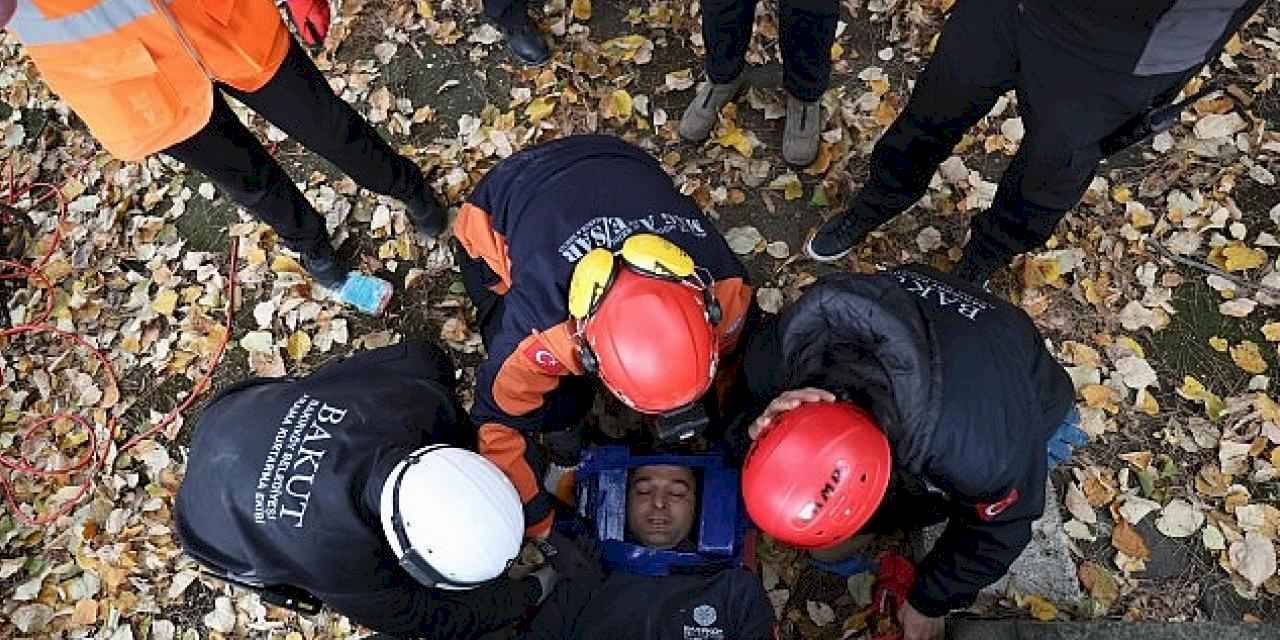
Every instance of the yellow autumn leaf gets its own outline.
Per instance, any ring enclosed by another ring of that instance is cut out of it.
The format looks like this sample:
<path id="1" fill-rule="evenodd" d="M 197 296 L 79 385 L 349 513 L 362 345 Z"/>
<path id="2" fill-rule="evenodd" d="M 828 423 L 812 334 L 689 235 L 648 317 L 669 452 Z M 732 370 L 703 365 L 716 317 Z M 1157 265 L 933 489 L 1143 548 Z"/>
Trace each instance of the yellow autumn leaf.
<path id="1" fill-rule="evenodd" d="M 647 38 L 638 34 L 629 35 L 613 38 L 604 42 L 601 46 L 604 53 L 613 58 L 619 58 L 629 61 L 635 58 L 638 52 L 647 44 L 651 46 L 652 42 Z"/>
<path id="2" fill-rule="evenodd" d="M 1266 371 L 1267 365 L 1260 352 L 1257 344 L 1251 341 L 1245 341 L 1230 349 L 1231 356 L 1236 365 L 1246 372 L 1254 374 L 1260 374 Z"/>
<path id="3" fill-rule="evenodd" d="M 779 190 L 783 191 L 785 200 L 790 201 L 800 198 L 803 194 L 803 187 L 797 175 L 793 172 L 789 172 L 776 178 L 768 184 L 770 189 Z"/>
<path id="4" fill-rule="evenodd" d="M 169 316 L 174 312 L 178 298 L 178 293 L 171 289 L 165 288 L 160 291 L 152 302 L 151 306 L 154 311 L 162 315 Z"/>
<path id="5" fill-rule="evenodd" d="M 303 269 L 296 260 L 284 255 L 277 255 L 273 260 L 271 266 L 271 270 L 277 273 L 284 273 L 288 272 L 297 273 L 304 273 Z"/>
<path id="6" fill-rule="evenodd" d="M 1135 406 L 1138 410 L 1150 416 L 1156 416 L 1159 412 L 1159 405 L 1154 396 L 1144 387 L 1138 391 Z"/>
<path id="7" fill-rule="evenodd" d="M 1280 424 L 1280 404 L 1278 404 L 1267 395 L 1263 393 L 1258 393 L 1254 396 L 1253 403 L 1253 407 L 1262 417 L 1265 420 Z"/>
<path id="8" fill-rule="evenodd" d="M 544 96 L 534 100 L 526 107 L 524 112 L 531 122 L 537 123 L 548 116 L 554 111 L 556 104 L 552 98 Z"/>
<path id="9" fill-rule="evenodd" d="M 754 151 L 755 145 L 752 139 L 740 128 L 730 121 L 724 121 L 724 133 L 716 139 L 716 143 L 722 146 L 732 148 L 738 151 L 738 153 L 747 158 L 751 158 Z"/>
<path id="10" fill-rule="evenodd" d="M 1026 596 L 1025 601 L 1032 617 L 1038 620 L 1048 622 L 1056 619 L 1058 612 L 1056 606 L 1041 596 L 1036 595 Z"/>
<path id="11" fill-rule="evenodd" d="M 309 352 L 312 345 L 312 341 L 309 335 L 303 331 L 299 330 L 291 334 L 287 341 L 286 350 L 291 359 L 295 361 L 301 361 Z"/>
<path id="12" fill-rule="evenodd" d="M 572 12 L 575 19 L 582 22 L 588 21 L 592 16 L 592 5 L 591 0 L 572 0 Z"/>
<path id="13" fill-rule="evenodd" d="M 1280 342 L 1280 322 L 1271 322 L 1261 326 L 1261 331 L 1263 334 L 1266 341 L 1271 342 Z"/>
<path id="14" fill-rule="evenodd" d="M 1091 384 L 1083 387 L 1079 391 L 1086 404 L 1090 408 L 1103 409 L 1111 413 L 1115 413 L 1119 409 L 1113 400 L 1114 391 L 1110 388 L 1100 384 Z"/>
<path id="15" fill-rule="evenodd" d="M 1119 204 L 1125 204 L 1131 200 L 1132 194 L 1129 187 L 1122 185 L 1118 185 L 1112 188 L 1111 193 L 1112 199 Z"/>
<path id="16" fill-rule="evenodd" d="M 425 20 L 432 20 L 435 15 L 434 8 L 429 0 L 418 0 L 416 4 L 419 15 Z"/>
<path id="17" fill-rule="evenodd" d="M 613 115 L 619 119 L 625 121 L 630 119 L 633 111 L 633 100 L 630 94 L 623 89 L 617 89 L 610 94 L 610 106 Z"/>
<path id="18" fill-rule="evenodd" d="M 844 48 L 838 43 L 834 43 L 831 48 L 830 52 L 831 60 L 835 62 L 840 60 L 844 53 Z"/>
<path id="19" fill-rule="evenodd" d="M 1229 347 L 1228 341 L 1218 336 L 1213 336 L 1208 339 L 1208 345 L 1216 351 L 1224 353 L 1228 351 Z"/>
<path id="20" fill-rule="evenodd" d="M 1146 358 L 1145 351 L 1141 345 L 1134 339 L 1128 336 L 1121 336 L 1116 339 L 1117 343 L 1133 352 L 1137 357 L 1145 359 Z"/>
<path id="21" fill-rule="evenodd" d="M 1242 271 L 1258 267 L 1266 263 L 1267 255 L 1262 249 L 1251 249 L 1239 241 L 1233 242 L 1222 248 L 1221 254 L 1224 260 L 1224 268 L 1228 271 Z"/>
<path id="22" fill-rule="evenodd" d="M 1220 397 L 1210 391 L 1194 377 L 1185 375 L 1183 385 L 1177 389 L 1177 394 L 1186 399 L 1202 403 L 1209 418 L 1215 421 L 1225 410 L 1225 405 Z"/>

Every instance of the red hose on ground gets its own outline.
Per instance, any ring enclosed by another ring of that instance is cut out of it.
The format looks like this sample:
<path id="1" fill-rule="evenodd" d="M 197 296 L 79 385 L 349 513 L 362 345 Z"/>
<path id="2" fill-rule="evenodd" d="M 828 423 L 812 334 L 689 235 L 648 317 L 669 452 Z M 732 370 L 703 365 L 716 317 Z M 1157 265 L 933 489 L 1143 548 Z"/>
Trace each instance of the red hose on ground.
<path id="1" fill-rule="evenodd" d="M 85 453 L 73 463 L 59 468 L 45 468 L 20 453 L 17 458 L 0 454 L 0 466 L 9 472 L 0 474 L 0 486 L 6 503 L 18 520 L 32 526 L 48 525 L 81 503 L 91 488 L 94 480 L 105 464 L 117 435 L 119 425 L 116 416 L 110 416 L 104 426 L 108 436 L 100 451 L 96 426 L 83 416 L 65 412 L 36 419 L 14 442 L 20 450 L 22 443 L 37 433 L 63 420 L 71 420 L 87 433 Z M 2 200 L 10 206 L 39 188 L 47 191 L 33 201 L 32 208 L 53 199 L 57 202 L 58 218 L 44 254 L 32 265 L 0 259 L 0 280 L 27 280 L 46 291 L 44 309 L 27 322 L 0 331 L 0 338 L 8 339 L 23 335 L 51 334 L 65 342 L 86 349 L 101 364 L 112 387 L 118 388 L 118 376 L 106 355 L 80 335 L 62 330 L 47 323 L 54 309 L 53 283 L 41 271 L 59 246 L 67 213 L 67 204 L 59 186 L 49 183 L 35 183 L 17 187 L 12 164 L 8 164 L 8 191 Z M 33 518 L 20 509 L 12 485 L 12 477 L 18 473 L 49 477 L 78 473 L 82 476 L 77 493 L 43 516 Z M 234 307 L 235 282 L 238 245 L 233 239 L 230 245 L 227 278 L 227 303 L 222 338 L 202 377 L 198 380 L 185 400 L 172 410 L 155 426 L 128 439 L 116 452 L 123 453 L 172 424 L 208 387 L 214 371 L 222 358 L 230 336 Z"/>

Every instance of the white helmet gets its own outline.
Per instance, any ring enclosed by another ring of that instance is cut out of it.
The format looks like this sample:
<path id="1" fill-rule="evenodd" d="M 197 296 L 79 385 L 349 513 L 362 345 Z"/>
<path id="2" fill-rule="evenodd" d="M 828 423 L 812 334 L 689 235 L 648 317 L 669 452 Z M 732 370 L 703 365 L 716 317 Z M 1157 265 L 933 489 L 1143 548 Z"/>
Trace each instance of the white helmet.
<path id="1" fill-rule="evenodd" d="M 515 487 L 497 466 L 477 453 L 445 445 L 431 445 L 415 451 L 393 469 L 382 489 L 380 499 L 380 517 L 384 533 L 402 567 L 419 582 L 430 587 L 459 590 L 470 589 L 501 575 L 520 553 L 524 528 L 523 507 Z"/>

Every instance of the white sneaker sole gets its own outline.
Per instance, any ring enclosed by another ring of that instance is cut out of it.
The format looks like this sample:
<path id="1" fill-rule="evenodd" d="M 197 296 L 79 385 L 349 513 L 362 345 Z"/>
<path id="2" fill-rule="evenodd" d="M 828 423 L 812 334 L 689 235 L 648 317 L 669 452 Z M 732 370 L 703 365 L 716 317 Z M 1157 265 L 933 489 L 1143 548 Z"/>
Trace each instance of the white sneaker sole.
<path id="1" fill-rule="evenodd" d="M 835 255 L 829 256 L 820 255 L 813 249 L 812 244 L 813 240 L 816 235 L 816 229 L 808 235 L 805 244 L 805 252 L 807 256 L 816 261 L 821 262 L 834 262 L 844 258 L 853 251 L 854 247 L 851 247 Z"/>

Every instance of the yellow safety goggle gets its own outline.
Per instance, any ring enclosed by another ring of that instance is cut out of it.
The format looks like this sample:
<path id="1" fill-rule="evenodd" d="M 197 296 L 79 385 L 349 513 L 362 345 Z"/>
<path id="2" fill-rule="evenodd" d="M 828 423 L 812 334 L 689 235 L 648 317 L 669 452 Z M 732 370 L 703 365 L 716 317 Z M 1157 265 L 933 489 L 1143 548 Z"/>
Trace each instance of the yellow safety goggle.
<path id="1" fill-rule="evenodd" d="M 636 234 L 626 239 L 620 251 L 612 252 L 603 248 L 593 249 L 580 259 L 575 266 L 571 277 L 568 298 L 568 309 L 571 316 L 578 320 L 586 319 L 594 312 L 612 284 L 619 268 L 618 257 L 629 267 L 644 275 L 679 282 L 695 275 L 695 264 L 692 258 L 678 246 L 664 238 L 653 234 Z"/>

